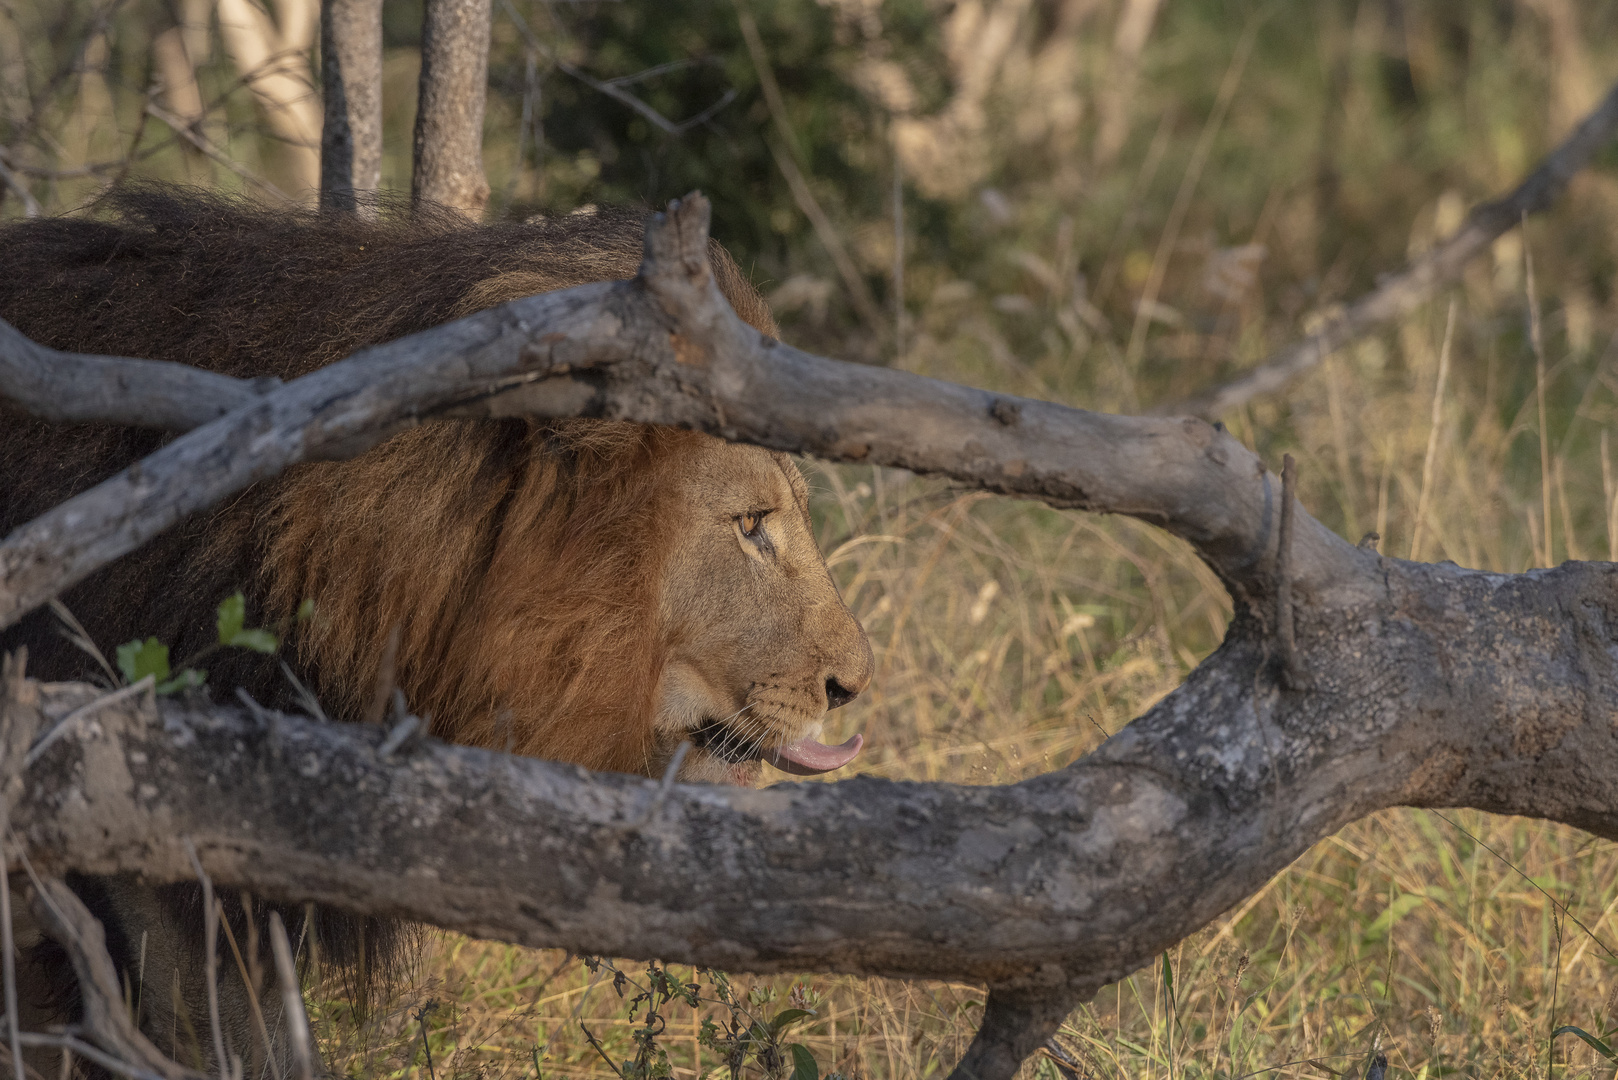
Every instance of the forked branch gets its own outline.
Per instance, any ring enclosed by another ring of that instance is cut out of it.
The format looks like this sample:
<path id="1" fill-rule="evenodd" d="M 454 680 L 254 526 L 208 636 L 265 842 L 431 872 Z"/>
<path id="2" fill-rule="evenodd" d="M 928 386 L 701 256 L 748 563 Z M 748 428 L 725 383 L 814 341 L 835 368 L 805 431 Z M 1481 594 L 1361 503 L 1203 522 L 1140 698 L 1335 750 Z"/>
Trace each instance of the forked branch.
<path id="1" fill-rule="evenodd" d="M 1315 841 L 1368 812 L 1394 805 L 1462 806 L 1542 817 L 1618 838 L 1618 607 L 1618 565 L 1578 564 L 1511 577 L 1384 559 L 1345 543 L 1294 504 L 1254 454 L 1203 421 L 1111 417 L 810 356 L 751 331 L 726 306 L 707 268 L 707 203 L 692 196 L 652 222 L 639 278 L 532 297 L 359 354 L 251 400 L 14 533 L 0 547 L 0 622 L 9 621 L 183 517 L 299 460 L 357 454 L 404 427 L 445 416 L 591 415 L 695 427 L 728 438 L 830 458 L 897 465 L 1060 506 L 1133 514 L 1185 537 L 1231 589 L 1237 609 L 1225 643 L 1172 694 L 1085 758 L 1062 770 L 1005 788 L 853 781 L 755 790 L 677 786 L 660 800 L 657 783 L 430 742 L 384 760 L 380 730 L 121 698 L 56 740 L 6 795 L 26 853 L 55 873 L 140 871 L 157 882 L 190 879 L 189 840 L 213 880 L 287 903 L 314 901 L 522 943 L 759 971 L 813 970 L 982 980 L 991 987 L 984 1026 L 954 1076 L 1003 1079 L 1047 1038 L 1070 1007 L 1240 902 Z M 15 683 L 3 705 L 9 731 L 40 732 L 94 696 L 87 687 Z M 0 343 L 0 393 L 15 361 Z M 1291 525 L 1284 561 L 1276 548 L 1281 518 Z"/>

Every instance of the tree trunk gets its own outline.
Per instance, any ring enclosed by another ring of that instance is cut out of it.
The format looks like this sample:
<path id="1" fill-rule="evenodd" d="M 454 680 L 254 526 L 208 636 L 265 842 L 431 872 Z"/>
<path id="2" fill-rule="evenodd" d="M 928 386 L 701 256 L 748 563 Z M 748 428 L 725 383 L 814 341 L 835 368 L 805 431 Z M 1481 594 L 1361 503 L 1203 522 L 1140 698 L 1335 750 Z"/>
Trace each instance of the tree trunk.
<path id="1" fill-rule="evenodd" d="M 320 203 L 322 209 L 358 214 L 369 219 L 375 217 L 376 207 L 363 196 L 380 188 L 382 148 L 382 0 L 326 0 L 322 7 L 321 36 L 324 121 L 322 140 Z"/>
<path id="2" fill-rule="evenodd" d="M 481 154 L 492 9 L 491 0 L 426 0 L 423 23 L 418 108 L 414 139 L 413 203 L 430 202 L 455 207 L 474 219 L 481 216 L 489 195 Z"/>

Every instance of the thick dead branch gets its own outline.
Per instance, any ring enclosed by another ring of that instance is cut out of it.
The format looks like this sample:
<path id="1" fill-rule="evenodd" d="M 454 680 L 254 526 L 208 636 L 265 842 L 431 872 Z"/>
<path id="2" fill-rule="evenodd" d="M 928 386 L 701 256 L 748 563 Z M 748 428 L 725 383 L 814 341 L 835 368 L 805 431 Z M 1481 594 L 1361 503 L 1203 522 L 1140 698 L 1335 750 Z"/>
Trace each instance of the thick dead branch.
<path id="1" fill-rule="evenodd" d="M 1618 752 L 1610 735 L 1618 689 L 1618 566 L 1586 563 L 1511 577 L 1387 559 L 1343 545 L 1336 583 L 1299 606 L 1296 647 L 1312 681 L 1309 693 L 1286 690 L 1257 618 L 1238 617 L 1225 644 L 1170 696 L 1074 766 L 1006 788 L 866 780 L 749 790 L 660 783 L 427 741 L 381 760 L 382 729 L 125 698 L 63 736 L 8 793 L 13 829 L 30 857 L 53 873 L 140 871 L 155 882 L 193 879 L 189 841 L 214 880 L 290 904 L 308 900 L 529 944 L 759 971 L 830 970 L 871 975 L 977 979 L 992 987 L 985 1029 L 958 1076 L 1005 1077 L 1075 1001 L 1129 972 L 1251 893 L 1313 843 L 1361 815 L 1389 805 L 1464 806 L 1562 821 L 1618 839 Z M 3 707 L 12 732 L 39 732 L 96 695 L 88 686 L 18 683 Z"/>
<path id="2" fill-rule="evenodd" d="M 705 430 L 722 437 L 835 460 L 866 461 L 950 476 L 992 490 L 1040 499 L 1056 506 L 1135 515 L 1187 538 L 1241 598 L 1271 591 L 1278 491 L 1258 459 L 1222 430 L 1198 420 L 1122 418 L 980 391 L 897 371 L 817 358 L 762 336 L 736 318 L 713 283 L 706 258 L 707 202 L 698 196 L 677 203 L 649 227 L 643 272 L 635 281 L 597 284 L 518 300 L 442 327 L 370 349 L 310 374 L 176 440 L 151 457 L 17 530 L 0 545 L 0 627 L 180 520 L 300 460 L 354 456 L 401 429 L 437 417 L 533 415 L 614 417 Z M 1301 512 L 1291 561 L 1300 593 L 1326 573 L 1345 543 Z M 13 355 L 0 340 L 0 365 Z"/>
<path id="3" fill-rule="evenodd" d="M 1563 821 L 1617 839 L 1618 565 L 1578 564 L 1511 577 L 1396 561 L 1348 545 L 1294 505 L 1286 560 L 1276 558 L 1283 492 L 1261 462 L 1220 428 L 1199 421 L 1110 417 L 810 356 L 751 331 L 723 303 L 706 260 L 707 203 L 693 196 L 651 224 L 641 276 L 526 299 L 353 356 L 240 406 L 14 533 L 0 547 L 0 623 L 10 620 L 176 521 L 302 459 L 354 455 L 410 424 L 451 416 L 606 416 L 701 428 L 723 437 L 832 458 L 903 466 L 1062 506 L 1131 514 L 1185 536 L 1230 587 L 1238 609 L 1226 641 L 1180 688 L 1085 759 L 1061 771 L 1001 789 L 856 781 L 755 790 L 672 786 L 425 741 L 382 754 L 386 730 L 155 703 L 139 695 L 104 702 L 90 721 L 67 725 L 7 797 L 24 850 L 56 873 L 140 871 L 156 882 L 190 878 L 189 841 L 214 880 L 284 902 L 312 901 L 524 943 L 758 971 L 819 969 L 888 976 L 974 978 L 991 986 L 984 1027 L 954 1075 L 1003 1078 L 1048 1038 L 1063 1011 L 1245 898 L 1315 841 L 1365 813 L 1392 805 L 1463 806 Z M 10 745 L 25 747 L 95 695 L 89 688 L 13 681 L 3 706 Z M 1308 687 L 1284 678 L 1273 629 L 1284 577 L 1292 627 L 1291 663 Z"/>
<path id="4" fill-rule="evenodd" d="M 86 355 L 59 351 L 34 342 L 0 319 L 0 405 L 55 423 L 104 422 L 169 430 L 187 430 L 220 417 L 280 385 L 279 380 L 246 381 L 171 362 Z"/>
<path id="5" fill-rule="evenodd" d="M 411 198 L 454 207 L 473 217 L 481 216 L 490 191 L 482 165 L 482 140 L 487 88 L 487 67 L 493 0 L 427 0 L 424 11 Z"/>
<path id="6" fill-rule="evenodd" d="M 380 189 L 382 148 L 382 0 L 324 0 L 321 15 L 321 42 L 324 113 L 321 147 L 320 206 L 357 214 L 374 214 L 374 207 L 360 196 Z"/>
<path id="7" fill-rule="evenodd" d="M 1596 109 L 1511 193 L 1474 208 L 1458 231 L 1328 320 L 1318 331 L 1283 349 L 1242 377 L 1188 400 L 1153 410 L 1160 415 L 1187 413 L 1211 418 L 1220 416 L 1260 396 L 1276 393 L 1347 343 L 1409 314 L 1447 284 L 1459 279 L 1466 264 L 1529 215 L 1545 210 L 1559 197 L 1570 181 L 1618 132 L 1618 85 L 1614 85 Z"/>

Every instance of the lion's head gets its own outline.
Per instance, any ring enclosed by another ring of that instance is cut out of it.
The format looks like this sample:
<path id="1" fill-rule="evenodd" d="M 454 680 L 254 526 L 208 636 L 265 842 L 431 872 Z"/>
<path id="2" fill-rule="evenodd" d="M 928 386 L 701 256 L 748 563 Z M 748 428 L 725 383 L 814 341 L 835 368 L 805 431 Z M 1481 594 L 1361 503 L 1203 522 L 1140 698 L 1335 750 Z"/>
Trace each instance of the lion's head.
<path id="1" fill-rule="evenodd" d="M 747 783 L 767 758 L 792 771 L 825 771 L 851 759 L 858 741 L 833 749 L 814 740 L 821 715 L 865 688 L 872 665 L 867 639 L 835 590 L 811 534 L 802 479 L 785 457 L 700 434 L 601 421 L 478 420 L 431 425 L 402 434 L 354 461 L 306 464 L 163 537 L 81 585 L 66 600 L 96 639 L 109 644 L 154 634 L 183 656 L 213 641 L 213 606 L 238 588 L 266 623 L 288 622 L 307 598 L 317 613 L 294 629 L 289 658 L 335 716 L 366 716 L 395 627 L 397 685 L 444 738 L 597 767 L 659 776 L 682 741 L 692 742 L 681 777 Z M 365 223 L 350 217 L 265 210 L 214 198 L 145 187 L 112 196 L 104 220 L 60 219 L 6 226 L 0 256 L 0 313 L 36 338 L 61 348 L 186 361 L 237 376 L 295 376 L 371 345 L 525 295 L 636 274 L 644 231 L 637 215 L 573 214 L 538 223 L 477 226 L 428 214 Z M 0 524 L 8 529 L 149 451 L 157 436 L 101 428 L 88 435 L 31 423 L 0 429 L 0 454 L 16 484 L 0 484 Z M 215 654 L 209 680 L 283 705 L 291 701 L 278 659 Z M 42 615 L 0 638 L 0 645 L 27 643 L 42 675 L 73 678 L 85 665 Z M 718 285 L 742 317 L 764 333 L 776 332 L 768 310 L 725 251 L 710 247 Z"/>
<path id="2" fill-rule="evenodd" d="M 795 772 L 822 772 L 847 764 L 860 742 L 827 748 L 815 739 L 823 714 L 863 690 L 871 675 L 871 651 L 862 629 L 843 603 L 813 540 L 803 479 L 789 458 L 699 434 L 624 423 L 574 421 L 557 424 L 471 423 L 412 431 L 356 462 L 310 469 L 284 488 L 266 566 L 272 610 L 285 610 L 312 596 L 317 612 L 301 636 L 299 653 L 340 708 L 360 709 L 396 625 L 398 683 L 415 709 L 431 715 L 434 731 L 452 740 L 613 770 L 659 775 L 684 740 L 693 744 L 679 773 L 683 779 L 752 783 L 763 759 Z"/>

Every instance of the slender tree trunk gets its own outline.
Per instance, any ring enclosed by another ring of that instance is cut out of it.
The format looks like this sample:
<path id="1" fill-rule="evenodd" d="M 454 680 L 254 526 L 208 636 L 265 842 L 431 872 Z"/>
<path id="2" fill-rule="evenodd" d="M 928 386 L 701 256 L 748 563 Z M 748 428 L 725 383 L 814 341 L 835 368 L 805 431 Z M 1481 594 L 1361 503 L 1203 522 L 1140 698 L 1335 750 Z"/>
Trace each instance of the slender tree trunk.
<path id="1" fill-rule="evenodd" d="M 374 218 L 375 206 L 365 204 L 360 195 L 380 188 L 382 145 L 382 39 L 381 0 L 326 0 L 322 7 L 321 38 L 324 121 L 321 144 L 320 207 Z"/>
<path id="2" fill-rule="evenodd" d="M 490 192 L 483 170 L 481 151 L 492 7 L 491 0 L 427 0 L 424 13 L 418 109 L 414 139 L 413 203 L 433 202 L 457 208 L 473 218 L 481 216 Z"/>

